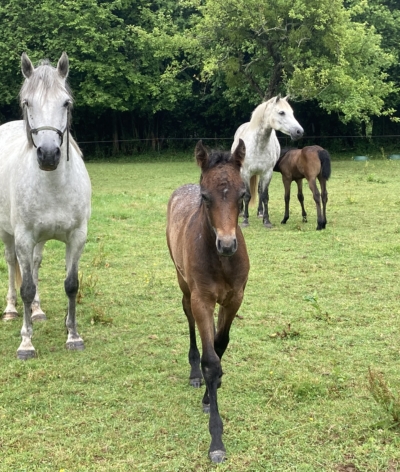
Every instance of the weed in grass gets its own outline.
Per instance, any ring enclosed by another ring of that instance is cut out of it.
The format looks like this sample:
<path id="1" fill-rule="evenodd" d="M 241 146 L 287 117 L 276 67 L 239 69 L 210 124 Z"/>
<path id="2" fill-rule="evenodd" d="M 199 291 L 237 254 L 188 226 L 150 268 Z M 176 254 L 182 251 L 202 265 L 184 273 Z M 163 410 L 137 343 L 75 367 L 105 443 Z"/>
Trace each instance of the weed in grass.
<path id="1" fill-rule="evenodd" d="M 78 272 L 78 276 L 79 286 L 77 296 L 77 303 L 82 303 L 82 300 L 85 292 L 89 294 L 94 294 L 95 288 L 97 284 L 98 278 L 97 276 L 93 276 L 90 274 L 85 278 L 84 278 L 82 270 Z"/>
<path id="2" fill-rule="evenodd" d="M 91 319 L 91 324 L 93 325 L 97 324 L 106 325 L 112 325 L 113 321 L 113 318 L 109 317 L 107 317 L 104 311 L 101 307 L 96 304 L 91 304 L 92 308 L 94 312 L 94 314 Z"/>
<path id="3" fill-rule="evenodd" d="M 104 264 L 103 263 L 105 259 L 104 243 L 99 241 L 97 253 L 95 255 L 92 260 L 92 265 L 97 268 Z"/>
<path id="4" fill-rule="evenodd" d="M 278 331 L 268 336 L 271 338 L 288 339 L 294 338 L 300 336 L 300 333 L 291 329 L 291 324 L 289 323 L 286 329 L 285 327 L 282 331 Z"/>
<path id="5" fill-rule="evenodd" d="M 346 203 L 349 204 L 354 204 L 358 203 L 358 201 L 354 196 L 350 195 L 351 196 L 346 197 Z"/>
<path id="6" fill-rule="evenodd" d="M 377 177 L 373 174 L 368 174 L 367 178 L 367 182 L 378 183 L 384 184 L 388 182 L 384 180 Z"/>
<path id="7" fill-rule="evenodd" d="M 316 311 L 316 319 L 319 320 L 327 321 L 331 321 L 331 318 L 328 312 L 322 310 L 322 309 L 319 303 L 317 293 L 315 292 L 312 294 L 310 294 L 303 296 L 303 300 L 309 303 L 313 306 Z"/>
<path id="8" fill-rule="evenodd" d="M 384 420 L 383 424 L 390 428 L 400 427 L 400 396 L 394 395 L 384 378 L 382 373 L 372 369 L 369 366 L 368 373 L 368 388 L 377 404 L 380 405 L 391 418 Z"/>

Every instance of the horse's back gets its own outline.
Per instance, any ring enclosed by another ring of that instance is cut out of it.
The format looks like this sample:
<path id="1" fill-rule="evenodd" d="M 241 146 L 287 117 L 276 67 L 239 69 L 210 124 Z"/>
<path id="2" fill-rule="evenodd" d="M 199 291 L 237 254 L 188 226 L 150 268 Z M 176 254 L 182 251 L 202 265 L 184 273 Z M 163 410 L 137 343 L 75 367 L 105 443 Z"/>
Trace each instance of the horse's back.
<path id="1" fill-rule="evenodd" d="M 170 250 L 173 257 L 178 248 L 182 246 L 182 238 L 190 219 L 191 219 L 196 210 L 200 207 L 200 202 L 201 198 L 200 193 L 200 186 L 193 184 L 187 184 L 176 189 L 172 194 L 168 202 L 167 219 L 167 239 Z"/>

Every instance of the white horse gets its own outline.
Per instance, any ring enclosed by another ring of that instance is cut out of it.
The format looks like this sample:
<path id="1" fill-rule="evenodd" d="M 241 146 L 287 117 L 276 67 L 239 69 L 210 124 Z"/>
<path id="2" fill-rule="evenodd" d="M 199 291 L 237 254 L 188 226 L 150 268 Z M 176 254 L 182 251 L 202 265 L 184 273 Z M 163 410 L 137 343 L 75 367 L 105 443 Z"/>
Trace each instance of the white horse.
<path id="1" fill-rule="evenodd" d="M 256 107 L 252 114 L 250 122 L 242 124 L 236 131 L 232 148 L 232 153 L 242 138 L 246 147 L 246 155 L 242 169 L 242 177 L 246 186 L 246 194 L 244 198 L 243 219 L 242 226 L 248 226 L 248 207 L 251 197 L 255 198 L 257 190 L 257 176 L 260 176 L 260 182 L 259 189 L 261 205 L 258 210 L 262 213 L 264 227 L 271 227 L 268 210 L 268 188 L 272 177 L 273 169 L 280 155 L 280 145 L 275 132 L 277 130 L 291 136 L 293 140 L 299 139 L 303 136 L 304 130 L 294 117 L 292 109 L 287 101 L 287 97 L 276 96 Z"/>
<path id="2" fill-rule="evenodd" d="M 10 122 L 0 127 L 0 237 L 5 245 L 5 253 L 9 274 L 9 286 L 3 319 L 8 320 L 18 316 L 16 305 L 18 278 L 21 285 L 20 292 L 24 307 L 23 324 L 21 332 L 22 341 L 17 351 L 18 359 L 27 359 L 36 356 L 31 340 L 33 332 L 32 320 L 46 318 L 40 306 L 38 287 L 38 272 L 46 240 L 55 239 L 66 243 L 66 268 L 67 274 L 64 285 L 68 300 L 68 311 L 66 319 L 68 334 L 66 345 L 69 349 L 80 350 L 84 348 L 84 342 L 77 332 L 76 315 L 76 297 L 78 290 L 78 263 L 87 238 L 87 226 L 91 210 L 91 183 L 78 146 L 69 134 L 70 111 L 72 104 L 72 98 L 66 83 L 69 67 L 68 56 L 63 52 L 55 69 L 45 60 L 35 69 L 25 52 L 21 59 L 21 67 L 25 80 L 20 92 L 20 100 L 25 120 Z"/>

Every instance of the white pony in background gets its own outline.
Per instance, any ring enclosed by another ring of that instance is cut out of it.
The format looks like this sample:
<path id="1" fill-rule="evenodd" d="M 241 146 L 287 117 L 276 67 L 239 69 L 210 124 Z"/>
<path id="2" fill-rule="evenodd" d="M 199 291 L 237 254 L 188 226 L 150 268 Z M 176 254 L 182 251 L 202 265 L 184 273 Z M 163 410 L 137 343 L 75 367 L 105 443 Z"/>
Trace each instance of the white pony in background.
<path id="1" fill-rule="evenodd" d="M 244 141 L 246 148 L 246 155 L 241 173 L 246 186 L 246 194 L 244 198 L 243 219 L 242 226 L 248 226 L 248 207 L 251 198 L 256 199 L 257 187 L 257 176 L 260 176 L 259 192 L 261 209 L 264 227 L 273 227 L 269 221 L 268 204 L 268 188 L 272 177 L 273 169 L 280 155 L 280 145 L 274 130 L 280 131 L 290 136 L 294 140 L 300 139 L 303 135 L 304 131 L 293 115 L 293 111 L 285 97 L 276 96 L 256 107 L 252 114 L 250 122 L 242 124 L 236 131 L 232 148 L 232 152 L 237 147 L 240 137 Z"/>
<path id="2" fill-rule="evenodd" d="M 5 245 L 5 257 L 8 265 L 9 286 L 3 319 L 8 320 L 18 317 L 16 306 L 16 284 L 21 283 L 21 296 L 24 307 L 23 325 L 21 331 L 22 341 L 17 351 L 17 357 L 24 360 L 36 356 L 31 340 L 33 332 L 32 320 L 46 318 L 40 306 L 38 287 L 38 273 L 46 240 L 55 239 L 66 243 L 66 266 L 67 274 L 64 284 L 68 300 L 68 309 L 66 325 L 68 331 L 67 348 L 78 350 L 84 349 L 84 343 L 77 331 L 76 316 L 76 297 L 78 290 L 78 263 L 87 238 L 87 226 L 91 211 L 91 184 L 79 147 L 69 134 L 70 112 L 73 100 L 66 84 L 69 67 L 67 53 L 62 54 L 55 69 L 45 60 L 35 69 L 25 52 L 21 59 L 21 67 L 25 80 L 20 92 L 20 98 L 24 120 L 10 122 L 0 127 L 0 237 Z"/>

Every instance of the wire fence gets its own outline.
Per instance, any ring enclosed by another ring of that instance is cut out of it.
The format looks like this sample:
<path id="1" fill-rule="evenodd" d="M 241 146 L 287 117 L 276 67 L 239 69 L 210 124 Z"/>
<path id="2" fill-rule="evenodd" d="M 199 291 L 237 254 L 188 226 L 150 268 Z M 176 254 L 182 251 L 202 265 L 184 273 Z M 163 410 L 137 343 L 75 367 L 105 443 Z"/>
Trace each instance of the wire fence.
<path id="1" fill-rule="evenodd" d="M 86 159 L 107 158 L 122 156 L 132 156 L 153 153 L 161 154 L 165 152 L 176 151 L 191 151 L 197 141 L 201 140 L 208 146 L 221 149 L 230 149 L 234 137 L 210 137 L 192 136 L 190 137 L 146 138 L 137 138 L 113 140 L 91 141 L 77 141 L 83 151 Z M 378 155 L 383 155 L 392 152 L 400 153 L 400 135 L 396 134 L 380 135 L 362 136 L 358 135 L 306 136 L 294 143 L 289 136 L 277 136 L 282 147 L 291 146 L 300 148 L 309 145 L 319 145 L 327 149 L 332 153 L 360 153 Z"/>

